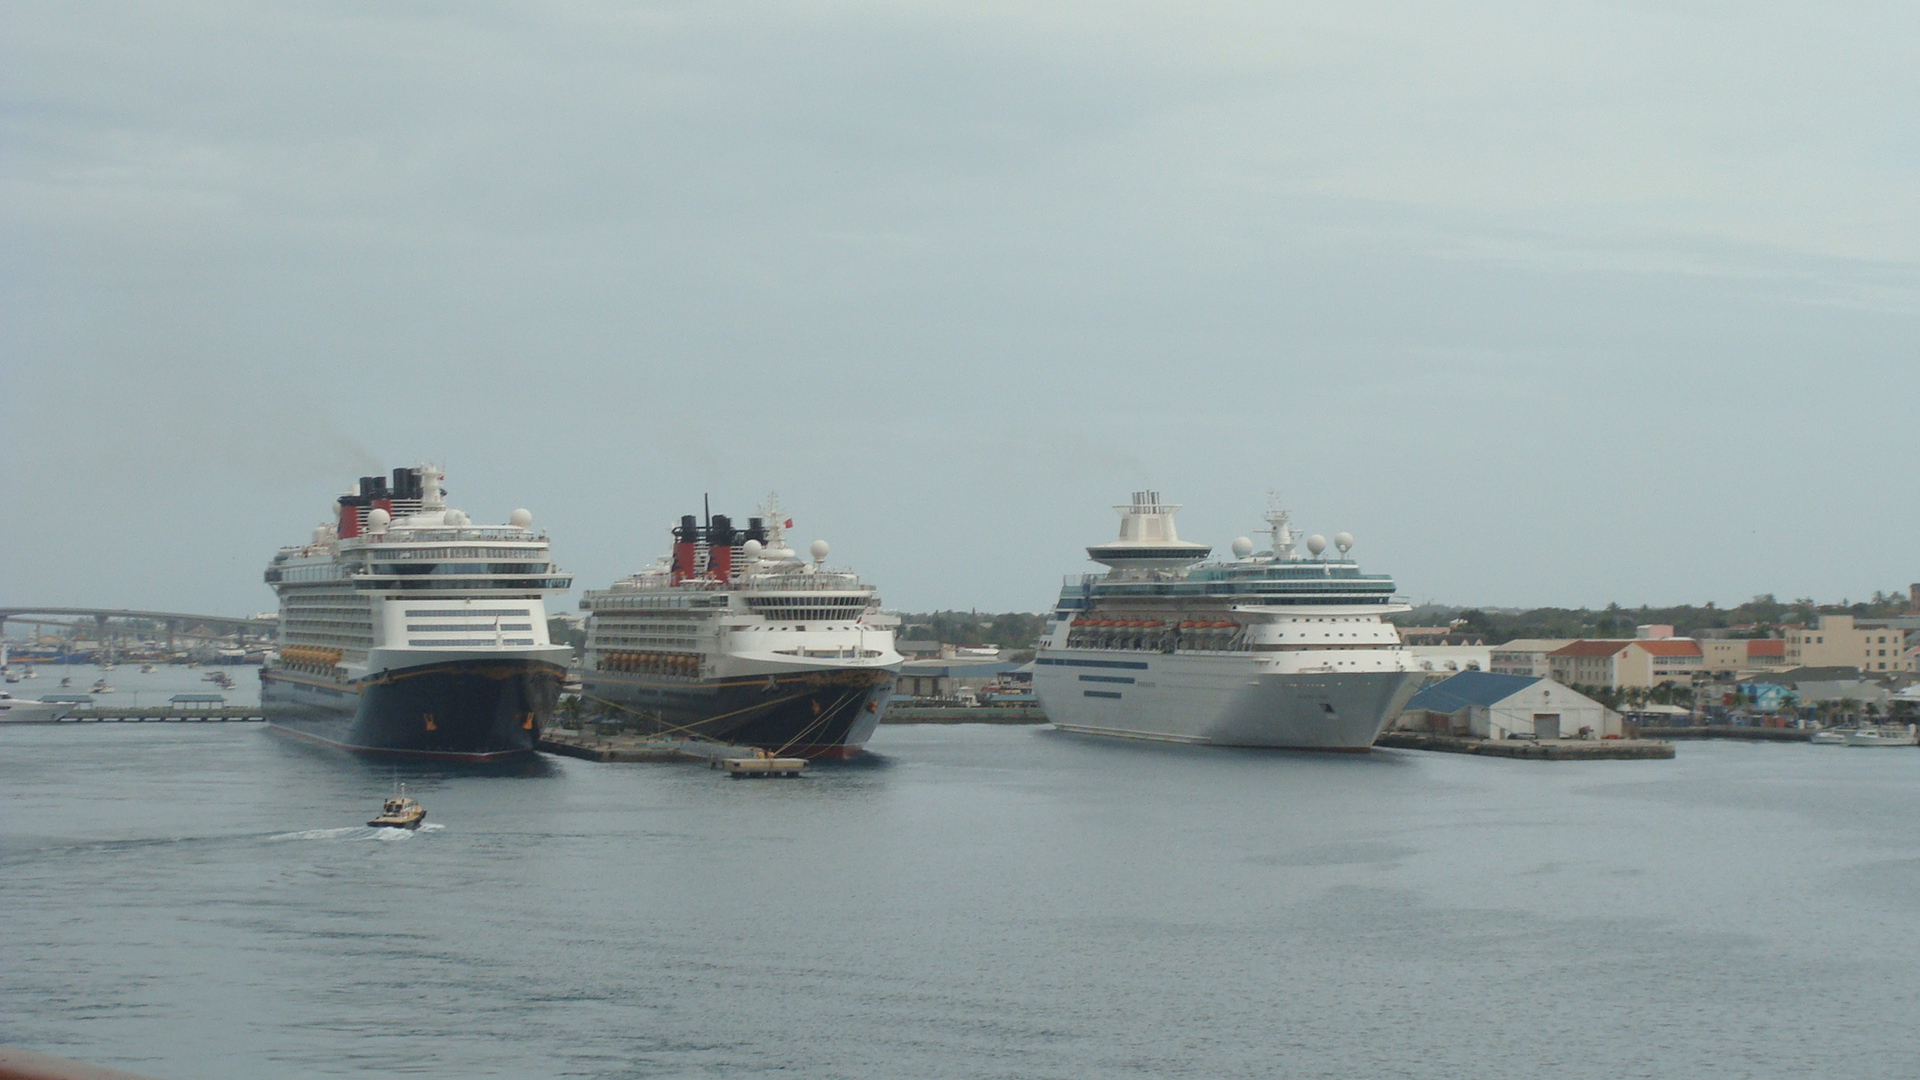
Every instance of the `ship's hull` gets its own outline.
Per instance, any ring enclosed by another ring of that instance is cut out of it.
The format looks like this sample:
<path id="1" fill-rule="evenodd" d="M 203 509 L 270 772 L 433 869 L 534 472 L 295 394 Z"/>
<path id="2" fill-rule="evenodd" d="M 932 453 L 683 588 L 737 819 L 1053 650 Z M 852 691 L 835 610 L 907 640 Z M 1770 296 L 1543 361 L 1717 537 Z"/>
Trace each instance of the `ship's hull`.
<path id="1" fill-rule="evenodd" d="M 1035 691 L 1050 722 L 1062 730 L 1117 737 L 1208 745 L 1356 752 L 1367 751 L 1418 688 L 1424 677 L 1419 672 L 1387 671 L 1281 673 L 1262 668 L 1252 657 L 1090 650 L 1044 652 L 1036 663 Z"/>
<path id="2" fill-rule="evenodd" d="M 543 727 L 550 722 L 565 672 L 559 665 L 537 658 L 469 657 L 391 669 L 355 682 L 335 682 L 315 676 L 273 668 L 262 671 L 261 703 L 271 729 L 286 735 L 362 753 L 467 761 L 491 761 L 533 753 Z"/>
<path id="3" fill-rule="evenodd" d="M 893 684 L 893 671 L 868 668 L 845 670 L 819 670 L 723 678 L 595 672 L 582 676 L 583 695 L 589 705 L 598 705 L 618 719 L 635 721 L 650 732 L 702 738 L 777 751 L 783 754 L 818 759 L 850 758 L 860 754 L 883 716 Z"/>

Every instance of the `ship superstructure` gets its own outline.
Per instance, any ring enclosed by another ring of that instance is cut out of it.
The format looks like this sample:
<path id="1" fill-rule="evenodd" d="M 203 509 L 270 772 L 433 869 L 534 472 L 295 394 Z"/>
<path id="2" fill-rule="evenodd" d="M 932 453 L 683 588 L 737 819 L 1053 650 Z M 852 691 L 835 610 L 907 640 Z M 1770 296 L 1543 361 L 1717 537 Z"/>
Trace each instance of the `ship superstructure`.
<path id="1" fill-rule="evenodd" d="M 1304 557 L 1286 511 L 1275 505 L 1266 516 L 1271 549 L 1257 552 L 1248 537 L 1234 540 L 1232 560 L 1205 563 L 1210 547 L 1179 540 L 1173 521 L 1178 507 L 1145 490 L 1122 507 L 1119 539 L 1087 548 L 1090 558 L 1110 568 L 1103 574 L 1069 575 L 1037 649 L 1034 688 L 1051 723 L 1064 730 L 1165 741 L 1239 746 L 1366 751 L 1423 681 L 1384 616 L 1410 608 L 1397 600 L 1390 576 L 1364 573 L 1347 555 L 1354 540 L 1344 532 L 1333 537 L 1338 557 L 1325 557 L 1327 542 L 1318 535 L 1307 537 Z"/>
<path id="2" fill-rule="evenodd" d="M 261 702 L 271 726 L 286 733 L 358 751 L 485 761 L 530 752 L 553 711 L 572 650 L 548 640 L 545 597 L 571 586 L 571 579 L 551 562 L 548 537 L 531 529 L 531 513 L 515 509 L 506 525 L 482 526 L 445 504 L 441 469 L 427 465 L 393 470 L 392 477 L 366 477 L 335 501 L 334 512 L 306 544 L 282 548 L 264 575 L 281 599 L 278 651 L 261 671 Z"/>
<path id="3" fill-rule="evenodd" d="M 727 515 L 685 516 L 673 530 L 672 553 L 640 573 L 583 595 L 588 634 L 580 678 L 587 701 L 661 733 L 704 737 L 814 758 L 858 755 L 880 720 L 902 660 L 893 643 L 897 618 L 882 613 L 876 590 L 850 571 L 826 568 L 827 543 L 815 540 L 804 560 L 785 543 L 791 520 L 772 501 L 741 529 Z"/>

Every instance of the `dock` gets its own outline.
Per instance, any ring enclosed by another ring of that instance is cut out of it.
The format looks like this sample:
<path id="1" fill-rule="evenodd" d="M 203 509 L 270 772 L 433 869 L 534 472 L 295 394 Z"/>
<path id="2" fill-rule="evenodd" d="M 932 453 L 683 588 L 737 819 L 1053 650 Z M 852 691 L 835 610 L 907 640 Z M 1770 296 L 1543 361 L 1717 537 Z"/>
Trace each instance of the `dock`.
<path id="1" fill-rule="evenodd" d="M 156 722 L 181 723 L 266 722 L 261 706 L 218 706 L 161 704 L 148 706 L 114 707 L 95 707 L 72 710 L 58 719 L 39 722 L 45 724 L 130 723 Z"/>
<path id="2" fill-rule="evenodd" d="M 1668 740 L 1697 739 L 1729 739 L 1755 741 L 1795 742 L 1809 742 L 1816 731 L 1810 729 L 1738 725 L 1689 725 L 1665 727 L 1641 727 L 1641 736 Z"/>
<path id="3" fill-rule="evenodd" d="M 1648 739 L 1554 740 L 1492 740 L 1421 732 L 1389 731 L 1381 735 L 1374 744 L 1379 747 L 1420 750 L 1531 760 L 1628 760 L 1671 759 L 1676 755 L 1673 743 Z"/>
<path id="4" fill-rule="evenodd" d="M 890 705 L 882 715 L 882 724 L 985 724 L 1028 725 L 1043 724 L 1049 722 L 1043 711 L 1038 705 L 996 706 L 916 705 Z"/>

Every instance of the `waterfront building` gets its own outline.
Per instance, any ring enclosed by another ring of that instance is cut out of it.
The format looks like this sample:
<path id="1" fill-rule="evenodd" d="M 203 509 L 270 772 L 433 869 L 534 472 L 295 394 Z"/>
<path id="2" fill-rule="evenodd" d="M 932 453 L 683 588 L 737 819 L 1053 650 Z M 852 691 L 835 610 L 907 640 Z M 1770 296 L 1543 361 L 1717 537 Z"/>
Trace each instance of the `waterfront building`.
<path id="1" fill-rule="evenodd" d="M 1873 674 L 1912 670 L 1911 661 L 1906 655 L 1905 631 L 1882 620 L 1857 620 L 1852 615 L 1821 615 L 1816 626 L 1789 629 L 1786 637 L 1785 662 L 1791 666 L 1848 666 Z"/>
<path id="2" fill-rule="evenodd" d="M 1538 678 L 1551 677 L 1552 673 L 1548 658 L 1549 654 L 1572 643 L 1575 639 L 1517 639 L 1490 649 L 1488 670 L 1492 673 Z"/>
<path id="3" fill-rule="evenodd" d="M 895 685 L 895 694 L 902 697 L 933 701 L 975 697 L 980 690 L 1021 669 L 1024 665 L 981 657 L 909 660 L 902 664 Z"/>
<path id="4" fill-rule="evenodd" d="M 1707 639 L 1698 641 L 1703 653 L 1703 669 L 1713 674 L 1736 674 L 1778 670 L 1785 667 L 1786 640 L 1778 638 L 1759 639 Z"/>
<path id="5" fill-rule="evenodd" d="M 1434 672 L 1487 671 L 1490 665 L 1491 647 L 1483 644 L 1426 644 L 1404 646 L 1407 656 L 1417 670 Z"/>
<path id="6" fill-rule="evenodd" d="M 1623 735 L 1622 717 L 1596 701 L 1550 679 L 1483 672 L 1464 672 L 1422 688 L 1405 706 L 1396 727 L 1499 740 L 1516 735 L 1544 739 L 1581 737 L 1600 738 Z"/>
<path id="7" fill-rule="evenodd" d="M 1688 638 L 1578 640 L 1548 654 L 1551 678 L 1566 685 L 1604 686 L 1612 689 L 1629 688 L 1651 688 L 1664 683 L 1686 684 L 1705 669 L 1700 643 Z"/>

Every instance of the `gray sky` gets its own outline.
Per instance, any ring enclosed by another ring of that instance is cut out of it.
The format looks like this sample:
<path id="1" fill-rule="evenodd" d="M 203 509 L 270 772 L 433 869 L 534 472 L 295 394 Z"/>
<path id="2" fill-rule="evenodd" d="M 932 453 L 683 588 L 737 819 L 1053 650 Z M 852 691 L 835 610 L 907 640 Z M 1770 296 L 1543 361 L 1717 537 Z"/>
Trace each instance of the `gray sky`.
<path id="1" fill-rule="evenodd" d="M 1182 536 L 1219 545 L 1252 530 L 1273 487 L 1308 531 L 1354 531 L 1357 557 L 1417 599 L 1494 604 L 1734 602 L 1761 591 L 1836 600 L 1920 580 L 1915 448 L 1920 355 L 1920 8 L 1910 3 L 724 3 L 13 3 L 0 37 L 6 151 L 0 158 L 0 437 L 5 440 L 0 600 L 242 612 L 274 607 L 258 575 L 277 545 L 302 539 L 353 476 L 429 458 L 446 463 L 453 503 L 486 522 L 528 506 L 581 586 L 597 587 L 664 552 L 669 522 L 701 501 L 742 518 L 769 489 L 899 608 L 1041 609 L 1115 525 L 1110 506 L 1146 485 L 1183 504 Z"/>

